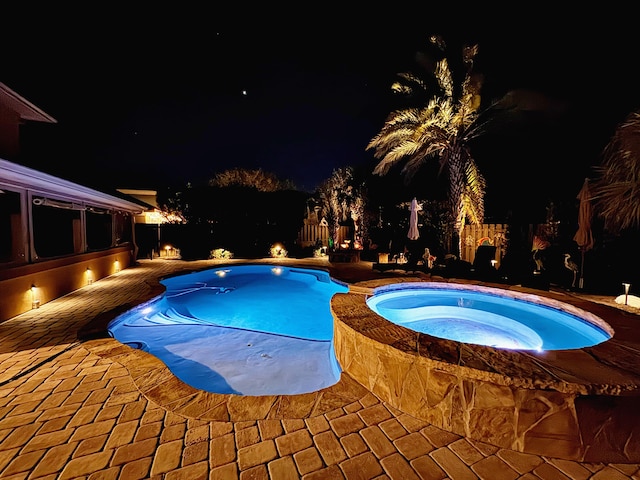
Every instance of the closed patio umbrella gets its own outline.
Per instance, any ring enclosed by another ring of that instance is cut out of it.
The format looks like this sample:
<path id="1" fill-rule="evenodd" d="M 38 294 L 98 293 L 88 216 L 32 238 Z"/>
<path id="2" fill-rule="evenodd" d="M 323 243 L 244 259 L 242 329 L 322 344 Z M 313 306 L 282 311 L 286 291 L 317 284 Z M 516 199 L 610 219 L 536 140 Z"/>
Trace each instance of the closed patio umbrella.
<path id="1" fill-rule="evenodd" d="M 581 259 L 579 283 L 578 284 L 579 288 L 583 288 L 584 278 L 583 280 L 584 266 L 584 262 L 585 252 L 593 248 L 594 244 L 594 240 L 591 227 L 592 221 L 592 215 L 591 194 L 589 184 L 589 179 L 585 178 L 583 185 L 577 197 L 579 200 L 578 223 L 578 229 L 574 235 L 573 239 L 577 244 L 581 252 Z"/>
<path id="2" fill-rule="evenodd" d="M 407 236 L 410 240 L 419 240 L 418 219 L 418 204 L 415 196 L 411 203 L 410 214 L 410 219 L 409 230 Z"/>

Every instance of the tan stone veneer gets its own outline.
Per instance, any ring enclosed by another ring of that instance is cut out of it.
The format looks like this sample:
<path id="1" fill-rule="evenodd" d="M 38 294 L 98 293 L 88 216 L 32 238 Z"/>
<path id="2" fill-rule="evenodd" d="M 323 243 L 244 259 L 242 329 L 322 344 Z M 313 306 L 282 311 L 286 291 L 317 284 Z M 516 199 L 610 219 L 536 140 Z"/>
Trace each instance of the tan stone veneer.
<path id="1" fill-rule="evenodd" d="M 383 400 L 398 409 L 454 433 L 516 451 L 583 462 L 605 462 L 636 463 L 640 461 L 640 365 L 640 320 L 637 316 L 609 307 L 557 293 L 512 287 L 505 287 L 514 295 L 525 294 L 531 298 L 541 295 L 568 311 L 584 310 L 596 320 L 604 318 L 614 331 L 612 339 L 595 346 L 581 349 L 538 352 L 504 350 L 440 339 L 399 326 L 375 314 L 366 304 L 366 296 L 382 285 L 418 281 L 412 277 L 374 280 L 353 284 L 348 293 L 335 295 L 332 300 L 336 355 L 344 371 Z"/>

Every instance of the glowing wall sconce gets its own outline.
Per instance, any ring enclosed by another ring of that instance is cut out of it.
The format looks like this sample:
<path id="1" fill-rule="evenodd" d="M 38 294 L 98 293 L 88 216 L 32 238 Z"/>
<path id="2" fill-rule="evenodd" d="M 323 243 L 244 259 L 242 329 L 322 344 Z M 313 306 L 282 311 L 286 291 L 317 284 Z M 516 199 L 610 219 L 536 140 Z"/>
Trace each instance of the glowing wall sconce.
<path id="1" fill-rule="evenodd" d="M 39 308 L 41 302 L 39 289 L 34 285 L 36 284 L 32 284 L 31 288 L 32 304 L 32 309 L 36 309 Z"/>
<path id="2" fill-rule="evenodd" d="M 121 268 L 119 260 L 116 259 L 114 263 L 114 269 L 116 273 L 119 272 L 120 272 Z"/>
<path id="3" fill-rule="evenodd" d="M 631 284 L 629 283 L 622 283 L 623 286 L 625 290 L 625 305 L 628 305 L 628 295 Z"/>
<path id="4" fill-rule="evenodd" d="M 494 269 L 496 267 L 497 261 L 498 260 L 492 259 L 491 261 L 491 265 Z"/>
<path id="5" fill-rule="evenodd" d="M 90 268 L 91 267 L 87 267 L 85 274 L 86 276 L 86 280 L 88 285 L 92 284 L 94 279 L 93 277 L 93 273 Z"/>

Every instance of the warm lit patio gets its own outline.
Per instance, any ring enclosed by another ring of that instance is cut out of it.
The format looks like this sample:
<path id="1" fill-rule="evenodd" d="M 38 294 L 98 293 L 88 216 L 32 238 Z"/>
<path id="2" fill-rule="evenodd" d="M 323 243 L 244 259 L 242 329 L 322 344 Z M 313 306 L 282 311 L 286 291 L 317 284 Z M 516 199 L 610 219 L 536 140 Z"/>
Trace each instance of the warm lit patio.
<path id="1" fill-rule="evenodd" d="M 113 316 L 157 295 L 161 290 L 157 278 L 178 272 L 216 265 L 213 260 L 189 262 L 173 259 L 142 260 L 138 264 L 0 324 L 0 413 L 0 476 L 4 478 L 189 478 L 261 478 L 352 479 L 371 478 L 488 479 L 610 479 L 639 478 L 640 464 L 581 462 L 519 452 L 446 431 L 394 407 L 344 373 L 338 385 L 314 394 L 265 398 L 206 394 L 181 384 L 154 358 L 99 334 Z M 265 260 L 329 269 L 334 278 L 351 283 L 394 277 L 398 274 L 374 272 L 370 262 L 330 264 L 326 258 Z M 633 308 L 615 309 L 612 298 L 578 299 L 583 307 L 592 305 L 606 321 L 606 315 L 622 315 L 629 322 L 637 319 Z M 612 304 L 590 304 L 590 299 Z"/>

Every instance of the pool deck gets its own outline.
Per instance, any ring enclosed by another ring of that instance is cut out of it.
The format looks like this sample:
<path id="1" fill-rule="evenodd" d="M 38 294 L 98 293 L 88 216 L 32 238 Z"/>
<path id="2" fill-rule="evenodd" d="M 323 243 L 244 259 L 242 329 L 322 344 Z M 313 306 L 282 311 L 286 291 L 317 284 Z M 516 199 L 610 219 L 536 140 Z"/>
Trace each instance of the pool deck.
<path id="1" fill-rule="evenodd" d="M 276 479 L 481 479 L 485 480 L 556 479 L 640 480 L 640 464 L 618 463 L 587 463 L 529 454 L 499 447 L 450 432 L 398 410 L 345 374 L 339 385 L 308 395 L 266 397 L 243 397 L 209 394 L 184 385 L 153 357 L 104 336 L 104 326 L 114 316 L 161 293 L 160 277 L 221 264 L 215 261 L 155 260 L 141 260 L 139 264 L 0 324 L 0 478 L 21 479 Z M 371 262 L 329 264 L 326 259 L 285 260 L 312 268 L 328 268 L 333 277 L 349 284 L 399 276 L 392 272 L 374 272 Z M 628 321 L 640 320 L 635 309 L 616 307 L 612 297 L 580 297 L 581 308 L 593 307 L 606 322 L 608 315 L 624 315 Z"/>

